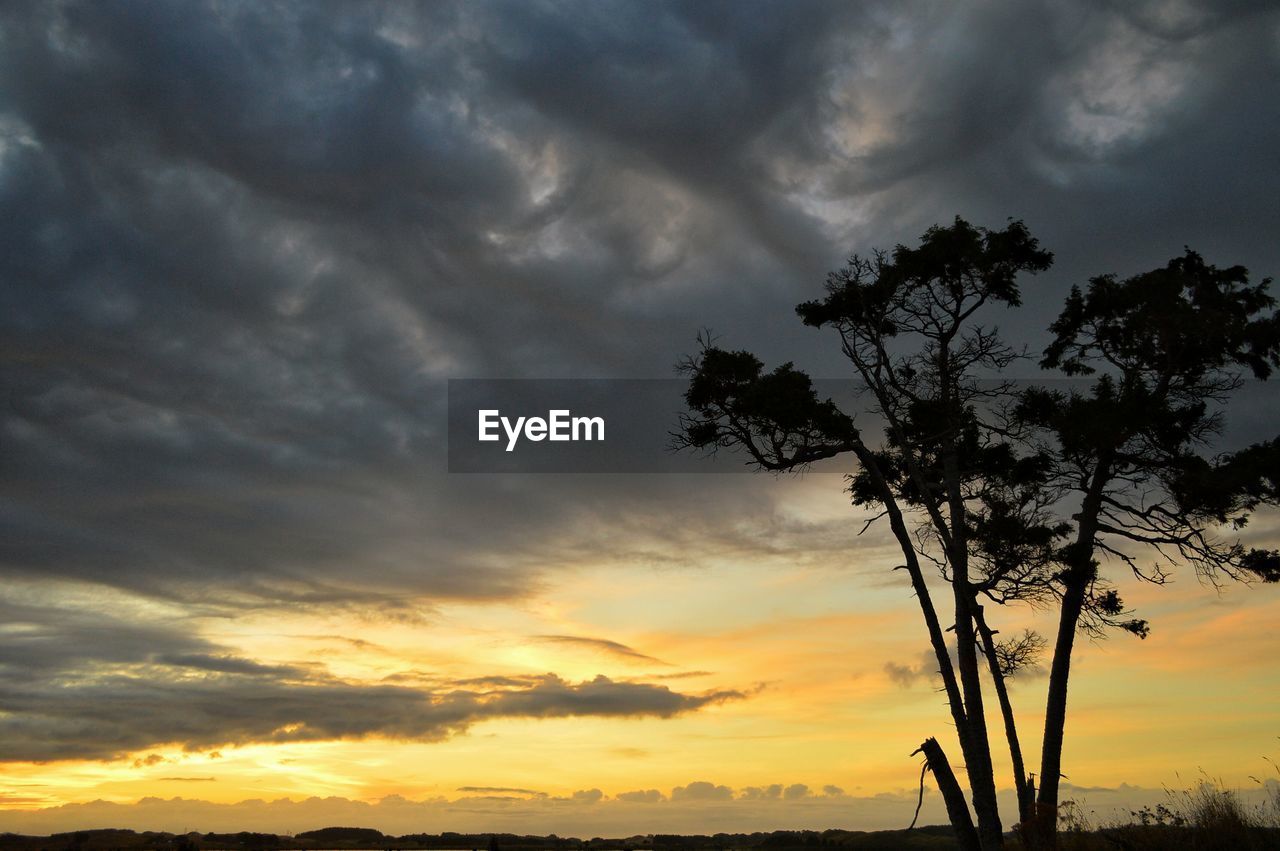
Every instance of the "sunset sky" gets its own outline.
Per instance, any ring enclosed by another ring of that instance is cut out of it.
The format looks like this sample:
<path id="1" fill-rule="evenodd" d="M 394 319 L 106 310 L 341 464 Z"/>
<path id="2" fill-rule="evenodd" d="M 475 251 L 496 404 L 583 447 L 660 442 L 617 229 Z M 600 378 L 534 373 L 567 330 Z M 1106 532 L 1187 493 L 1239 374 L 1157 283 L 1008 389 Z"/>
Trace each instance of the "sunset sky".
<path id="1" fill-rule="evenodd" d="M 449 474 L 445 455 L 448 378 L 666 378 L 707 326 L 726 344 L 833 379 L 845 375 L 836 340 L 802 325 L 793 313 L 850 254 L 911 241 L 957 215 L 993 228 L 1018 217 L 1055 257 L 1053 269 L 1024 283 L 1024 308 L 994 316 L 1008 340 L 1038 349 L 1070 286 L 1097 274 L 1150 270 L 1191 246 L 1217 265 L 1245 264 L 1257 279 L 1280 272 L 1280 12 L 1267 2 L 1050 3 L 13 3 L 0 8 L 0 714 L 0 830 L 40 833 L 84 827 L 291 831 L 350 823 L 392 831 L 495 830 L 587 836 L 676 831 L 905 827 L 914 810 L 921 739 L 954 735 L 894 539 L 850 503 L 836 474 Z M 1064 794 L 1102 809 L 1155 800 L 1206 775 L 1247 790 L 1280 779 L 1280 593 L 1273 587 L 1205 586 L 1184 570 L 1165 588 L 1138 586 L 1116 570 L 1126 601 L 1153 624 L 1147 641 L 1122 635 L 1079 645 L 1066 733 Z M 1038 754 L 1045 677 L 1034 670 L 1014 684 L 1023 735 Z M 1240 434 L 1266 428 L 1280 393 L 1253 386 Z M 1000 630 L 1052 629 L 1052 612 L 998 611 Z M 1263 512 L 1246 530 L 1253 545 L 1280 543 L 1277 516 Z M 933 792 L 925 820 L 946 820 Z"/>

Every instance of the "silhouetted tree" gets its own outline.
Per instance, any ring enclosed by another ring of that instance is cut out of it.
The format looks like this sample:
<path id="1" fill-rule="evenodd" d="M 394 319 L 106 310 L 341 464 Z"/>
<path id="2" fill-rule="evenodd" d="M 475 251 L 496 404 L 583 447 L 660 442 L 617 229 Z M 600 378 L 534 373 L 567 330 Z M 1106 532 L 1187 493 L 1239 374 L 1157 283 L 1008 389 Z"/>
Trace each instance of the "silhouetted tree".
<path id="1" fill-rule="evenodd" d="M 1212 582 L 1222 576 L 1280 581 L 1280 558 L 1275 551 L 1246 548 L 1222 532 L 1241 529 L 1260 502 L 1275 503 L 1280 482 L 1280 446 L 1273 440 L 1230 454 L 1205 458 L 1222 426 L 1222 405 L 1241 384 L 1240 370 L 1264 380 L 1280 362 L 1280 324 L 1267 291 L 1269 279 L 1250 286 L 1244 267 L 1214 268 L 1190 250 L 1161 268 L 1119 281 L 1111 275 L 1094 278 L 1084 292 L 1075 287 L 1051 330 L 1055 335 L 1041 364 L 1073 376 L 1096 376 L 1086 391 L 1027 390 L 1015 415 L 1046 433 L 1052 456 L 1051 486 L 1073 498 L 1075 534 L 1061 554 L 1059 623 L 1050 674 L 1034 843 L 1051 848 L 1055 829 L 1070 661 L 1076 632 L 1114 626 L 1146 637 L 1147 621 L 1127 616 L 1117 591 L 1100 572 L 1100 557 L 1126 566 L 1142 581 L 1164 583 L 1167 568 L 1183 561 Z M 1139 561 L 1141 549 L 1153 549 L 1157 562 L 1145 571 Z"/>
<path id="2" fill-rule="evenodd" d="M 1021 356 L 981 321 L 984 308 L 1019 305 L 1018 276 L 1045 270 L 1053 259 L 1018 221 L 994 232 L 957 219 L 950 227 L 929 228 L 918 247 L 854 258 L 827 279 L 827 297 L 796 308 L 804 323 L 837 331 L 843 353 L 869 390 L 869 413 L 883 421 L 883 436 L 867 438 L 851 416 L 817 395 L 808 376 L 788 363 L 769 371 L 747 351 L 725 351 L 706 338 L 699 353 L 680 365 L 689 380 L 677 446 L 700 449 L 741 448 L 762 469 L 784 472 L 848 452 L 858 463 L 848 483 L 854 504 L 874 507 L 896 538 L 930 638 L 968 775 L 976 826 L 942 747 L 932 736 L 920 745 L 963 848 L 998 848 L 1003 844 L 981 682 L 985 667 L 1000 707 L 1023 825 L 1036 823 L 1036 797 L 1025 763 L 1006 683 L 1046 645 L 1034 632 L 998 642 L 981 602 L 1062 604 L 1042 758 L 1039 828 L 1026 834 L 1040 844 L 1052 844 L 1069 660 L 1075 630 L 1119 626 L 1144 635 L 1146 622 L 1128 618 L 1117 594 L 1097 576 L 1096 552 L 1136 564 L 1108 535 L 1175 549 L 1206 574 L 1276 576 L 1276 555 L 1213 541 L 1212 526 L 1242 521 L 1250 508 L 1275 497 L 1273 443 L 1210 461 L 1195 454 L 1218 423 L 1204 403 L 1222 398 L 1236 383 L 1226 369 L 1242 363 L 1264 378 L 1277 355 L 1275 319 L 1255 315 L 1271 306 L 1265 283 L 1248 288 L 1242 268 L 1220 272 L 1191 260 L 1119 284 L 1110 278 L 1095 279 L 1088 296 L 1073 292 L 1042 365 L 1081 375 L 1104 363 L 1108 370 L 1088 395 L 1018 390 L 1011 383 L 990 380 Z M 944 628 L 925 581 L 924 563 L 935 565 L 951 589 L 953 623 Z M 1135 497 L 1157 483 L 1169 497 L 1156 509 Z M 1184 345 L 1173 341 L 1200 323 L 1215 329 Z M 955 632 L 955 662 L 947 644 L 947 631 Z"/>
<path id="3" fill-rule="evenodd" d="M 999 847 L 1002 838 L 978 664 L 976 588 L 969 561 L 975 499 L 984 488 L 984 470 L 996 456 L 1011 459 L 1014 451 L 979 420 L 979 403 L 1011 390 L 986 386 L 979 376 L 1005 367 L 1018 355 L 974 318 L 986 305 L 1019 303 L 1018 274 L 1046 269 L 1052 260 L 1019 222 L 997 232 L 976 228 L 958 218 L 950 228 L 931 227 L 915 250 L 900 245 L 892 253 L 852 258 L 844 268 L 828 277 L 826 298 L 796 308 L 806 325 L 832 327 L 839 333 L 843 353 L 870 390 L 875 411 L 886 420 L 885 441 L 867 440 L 851 418 L 829 400 L 819 401 L 808 376 L 787 363 L 770 372 L 750 353 L 722 351 L 707 341 L 700 354 L 683 365 L 690 378 L 679 444 L 695 448 L 743 447 L 762 469 L 787 470 L 847 452 L 859 461 L 850 486 L 854 502 L 880 508 L 897 538 L 934 650 L 968 774 L 978 824 L 976 831 L 940 744 L 929 738 L 922 746 L 964 848 Z M 925 580 L 921 557 L 935 560 L 952 584 L 956 664 Z M 908 524 L 914 511 L 926 519 L 915 529 Z"/>

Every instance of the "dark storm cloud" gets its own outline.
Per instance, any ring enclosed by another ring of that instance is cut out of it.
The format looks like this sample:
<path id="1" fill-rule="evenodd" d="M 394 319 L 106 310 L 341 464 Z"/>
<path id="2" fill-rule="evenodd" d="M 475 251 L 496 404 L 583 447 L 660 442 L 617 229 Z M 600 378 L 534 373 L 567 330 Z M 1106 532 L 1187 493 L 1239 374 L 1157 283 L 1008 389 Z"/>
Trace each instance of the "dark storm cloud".
<path id="1" fill-rule="evenodd" d="M 1101 271 L 1133 272 L 1159 264 L 1189 243 L 1217 264 L 1244 263 L 1261 275 L 1278 270 L 1278 12 L 1265 3 L 985 3 L 956 5 L 793 3 L 341 4 L 8 4 L 0 14 L 0 372 L 4 389 L 0 569 L 8 576 L 100 582 L 205 608 L 374 606 L 390 616 L 422 617 L 421 599 L 499 599 L 533 592 L 548 574 L 584 555 L 624 563 L 696 563 L 702 553 L 823 551 L 849 546 L 850 530 L 778 521 L 776 484 L 638 477 L 448 477 L 443 474 L 444 377 L 664 376 L 704 323 L 774 362 L 792 359 L 822 375 L 840 374 L 831 341 L 799 326 L 791 311 L 848 252 L 905 241 L 957 213 L 989 226 L 1020 216 L 1057 256 L 1057 268 L 1033 282 L 1024 311 L 1001 318 L 1012 336 L 1036 338 L 1069 284 Z M 168 658 L 263 689 L 283 672 L 256 671 L 193 638 L 174 637 Z M 132 664 L 150 639 L 124 627 L 111 649 Z M 34 633 L 23 640 L 46 657 L 81 652 Z"/>

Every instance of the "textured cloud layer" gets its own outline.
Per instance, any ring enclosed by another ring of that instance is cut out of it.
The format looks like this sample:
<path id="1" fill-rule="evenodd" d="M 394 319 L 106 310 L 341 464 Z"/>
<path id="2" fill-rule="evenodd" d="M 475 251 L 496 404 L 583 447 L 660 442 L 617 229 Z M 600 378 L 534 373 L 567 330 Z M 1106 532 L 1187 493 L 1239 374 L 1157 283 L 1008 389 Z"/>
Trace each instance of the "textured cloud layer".
<path id="1" fill-rule="evenodd" d="M 255 743 L 325 741 L 374 737 L 411 741 L 440 741 L 481 722 L 495 718 L 626 717 L 666 718 L 745 696 L 727 689 L 690 695 L 653 682 L 617 681 L 601 675 L 575 684 L 553 674 L 474 678 L 466 681 L 439 680 L 420 686 L 341 680 L 319 664 L 261 664 L 186 632 L 178 623 L 138 625 L 106 614 L 34 606 L 4 605 L 0 666 L 0 761 L 47 761 L 85 759 L 113 760 L 160 745 L 175 745 L 189 751 Z"/>
<path id="2" fill-rule="evenodd" d="M 410 741 L 440 741 L 486 719 L 509 717 L 551 718 L 577 716 L 620 717 L 668 717 L 743 696 L 740 692 L 723 691 L 700 695 L 681 694 L 661 685 L 614 681 L 604 676 L 574 684 L 549 674 L 524 687 L 483 692 L 459 689 L 434 693 L 397 686 L 316 681 L 280 680 L 261 672 L 208 674 L 202 666 L 194 678 L 190 666 L 158 663 L 130 675 L 99 675 L 82 684 L 8 689 L 0 700 L 0 760 L 45 761 L 68 759 L 109 759 L 162 744 L 175 743 L 192 750 L 257 743 L 343 740 L 374 736 Z M 251 664 L 231 659 L 227 668 Z"/>
<path id="3" fill-rule="evenodd" d="M 374 610 L 384 617 L 420 618 L 436 600 L 511 600 L 534 593 L 556 572 L 581 562 L 694 565 L 705 555 L 780 553 L 801 557 L 848 548 L 854 528 L 778 520 L 782 486 L 726 478 L 452 477 L 443 473 L 445 377 L 665 376 L 703 324 L 772 361 L 792 359 L 822 375 L 840 374 L 831 342 L 800 327 L 791 312 L 849 252 L 906 241 L 957 212 L 986 225 L 1021 216 L 1058 259 L 1005 331 L 1034 345 L 1068 285 L 1097 272 L 1148 269 L 1192 244 L 1213 263 L 1246 263 L 1260 276 L 1277 270 L 1280 18 L 1272 3 L 1151 1 L 1125 4 L 678 3 L 186 4 L 77 3 L 11 4 L 0 10 L 0 505 L 0 578 L 123 589 L 199 613 L 253 609 Z M 189 745 L 369 736 L 440 737 L 494 715 L 672 715 L 732 695 L 683 695 L 660 686 L 604 680 L 429 690 L 333 681 L 318 669 L 245 658 L 178 627 L 43 616 L 12 603 L 0 651 L 8 758 L 106 757 L 165 740 Z M 639 661 L 626 646 L 560 635 L 552 640 Z"/>
<path id="4" fill-rule="evenodd" d="M 225 581 L 230 602 L 289 605 L 360 601 L 388 607 L 405 588 L 427 595 L 494 598 L 527 592 L 563 529 L 581 526 L 582 505 L 604 525 L 651 506 L 704 517 L 716 501 L 659 482 L 498 484 L 442 476 L 444 376 L 664 375 L 703 323 L 765 354 L 829 365 L 821 340 L 791 320 L 791 309 L 846 252 L 913 238 L 924 226 L 959 212 L 989 224 L 1020 215 L 1057 255 L 1060 275 L 1046 277 L 1013 328 L 1034 337 L 1069 282 L 1083 274 L 1153 265 L 1192 242 L 1212 259 L 1275 269 L 1278 120 L 1272 108 L 1278 17 L 1265 3 L 983 4 L 961 8 L 808 2 L 784 9 L 698 4 L 291 5 L 215 4 L 183 7 L 96 3 L 10 7 L 1 25 L 0 188 L 5 467 L 0 570 L 86 578 L 176 595 Z"/>

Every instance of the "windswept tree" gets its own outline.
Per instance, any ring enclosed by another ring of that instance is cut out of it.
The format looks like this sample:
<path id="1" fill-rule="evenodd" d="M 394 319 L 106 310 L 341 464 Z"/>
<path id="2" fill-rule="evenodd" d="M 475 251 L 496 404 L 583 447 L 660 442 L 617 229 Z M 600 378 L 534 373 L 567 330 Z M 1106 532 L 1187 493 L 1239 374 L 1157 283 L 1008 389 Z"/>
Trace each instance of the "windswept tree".
<path id="1" fill-rule="evenodd" d="M 1045 433 L 1052 456 L 1051 487 L 1068 494 L 1075 530 L 1060 556 L 1062 571 L 1055 578 L 1061 605 L 1049 679 L 1035 836 L 1037 846 L 1053 846 L 1071 657 L 1077 632 L 1114 626 L 1145 637 L 1148 622 L 1128 615 L 1114 586 L 1102 570 L 1105 563 L 1127 567 L 1138 580 L 1161 584 L 1172 568 L 1187 564 L 1203 578 L 1280 580 L 1280 553 L 1242 546 L 1234 536 L 1259 504 L 1275 504 L 1280 483 L 1280 447 L 1274 439 L 1227 454 L 1213 454 L 1213 442 L 1221 433 L 1224 405 L 1245 374 L 1264 380 L 1280 362 L 1280 319 L 1274 313 L 1267 280 L 1251 286 L 1244 267 L 1216 268 L 1190 250 L 1161 268 L 1119 281 L 1110 275 L 1093 278 L 1086 290 L 1073 289 L 1052 331 L 1055 336 L 1042 361 L 1044 367 L 1093 380 L 1085 390 L 1025 390 L 1015 416 Z"/>
<path id="2" fill-rule="evenodd" d="M 805 324 L 837 332 L 842 352 L 868 390 L 861 420 L 875 419 L 874 433 L 865 432 L 858 419 L 816 394 L 809 376 L 787 363 L 769 371 L 749 352 L 720 349 L 709 340 L 681 368 L 690 378 L 677 446 L 704 450 L 741 449 L 763 470 L 786 471 L 848 453 L 857 462 L 848 480 L 852 501 L 889 523 L 925 623 L 967 773 L 972 809 L 939 741 L 928 736 L 919 748 L 935 778 L 962 848 L 999 848 L 1003 843 L 983 682 L 995 693 L 1013 769 L 1020 821 L 1030 841 L 1053 844 L 1067 676 L 1075 631 L 1120 626 L 1142 635 L 1146 624 L 1127 615 L 1116 593 L 1097 573 L 1099 554 L 1137 565 L 1125 546 L 1108 536 L 1175 550 L 1207 575 L 1275 577 L 1275 555 L 1217 541 L 1213 533 L 1224 524 L 1242 525 L 1249 510 L 1275 497 L 1271 443 L 1218 459 L 1200 455 L 1219 422 L 1210 405 L 1236 386 L 1228 368 L 1242 363 L 1264 377 L 1276 360 L 1275 320 L 1258 314 L 1270 308 L 1265 283 L 1249 288 L 1242 270 L 1201 269 L 1215 282 L 1198 289 L 1169 285 L 1151 307 L 1174 312 L 1183 303 L 1195 316 L 1169 319 L 1170 325 L 1235 321 L 1219 335 L 1199 335 L 1196 350 L 1177 348 L 1180 366 L 1157 360 L 1170 354 L 1145 331 L 1122 357 L 1143 362 L 1129 378 L 1110 376 L 1122 368 L 1111 362 L 1090 393 L 1027 392 L 997 377 L 1021 356 L 988 322 L 991 309 L 1020 305 L 1019 277 L 1045 270 L 1053 259 L 1018 221 L 994 232 L 957 219 L 951 226 L 929 228 L 917 246 L 855 258 L 828 277 L 826 297 L 796 308 Z M 1061 606 L 1042 759 L 1039 811 L 1006 683 L 1047 644 L 1034 632 L 999 641 L 983 605 L 1013 602 Z M 1125 340 L 1151 318 L 1100 294 L 1105 286 L 1142 290 L 1147 284 L 1097 279 L 1088 296 L 1073 292 L 1043 365 L 1082 375 L 1117 353 L 1115 336 Z M 928 568 L 944 578 L 951 599 L 936 605 L 925 576 Z M 1157 483 L 1169 497 L 1156 512 L 1138 495 Z M 1137 418 L 1126 407 L 1100 412 L 1126 386 L 1128 405 L 1147 405 Z M 1152 368 L 1178 374 L 1152 384 Z M 1125 430 L 1107 427 L 1116 417 L 1125 419 Z"/>

